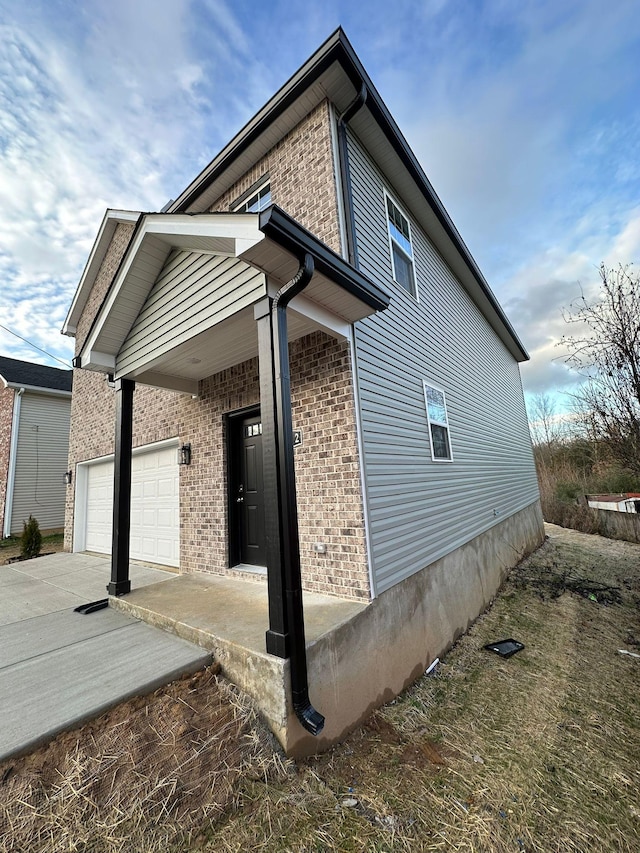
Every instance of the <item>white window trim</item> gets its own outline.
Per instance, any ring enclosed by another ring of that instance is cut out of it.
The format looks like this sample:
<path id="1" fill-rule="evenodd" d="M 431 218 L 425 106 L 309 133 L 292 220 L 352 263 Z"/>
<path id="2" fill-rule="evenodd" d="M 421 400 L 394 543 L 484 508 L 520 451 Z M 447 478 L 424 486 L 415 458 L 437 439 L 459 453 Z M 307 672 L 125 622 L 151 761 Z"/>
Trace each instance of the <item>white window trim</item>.
<path id="1" fill-rule="evenodd" d="M 454 459 L 451 438 L 451 432 L 448 420 L 448 414 L 445 390 L 429 381 L 423 379 L 423 388 L 428 427 L 428 435 L 431 452 L 431 457 L 433 462 L 442 463 L 451 463 Z M 435 456 L 431 428 L 432 425 L 439 426 L 446 428 L 449 448 L 449 457 L 445 458 Z M 429 405 L 427 393 L 427 388 L 431 388 L 442 394 L 445 411 L 445 421 L 431 420 L 429 412 Z"/>
<path id="2" fill-rule="evenodd" d="M 260 195 L 258 194 L 268 186 L 270 187 L 270 177 L 268 177 L 256 187 L 252 191 L 244 200 L 236 204 L 232 208 L 232 212 L 238 212 L 244 209 L 249 201 L 255 196 Z"/>
<path id="3" fill-rule="evenodd" d="M 419 301 L 415 262 L 415 254 L 411 223 L 409 217 L 403 208 L 389 192 L 384 188 L 384 213 L 387 230 L 390 256 L 393 280 L 404 292 L 417 301 Z M 393 244 L 395 243 L 400 251 L 406 255 L 405 250 L 392 237 L 389 225 L 389 214 L 388 210 L 387 199 L 389 199 L 402 215 L 406 219 L 409 232 L 409 241 L 411 248 L 411 258 L 409 258 L 411 265 L 413 284 L 412 290 L 408 290 L 397 280 L 396 275 L 393 250 Z"/>

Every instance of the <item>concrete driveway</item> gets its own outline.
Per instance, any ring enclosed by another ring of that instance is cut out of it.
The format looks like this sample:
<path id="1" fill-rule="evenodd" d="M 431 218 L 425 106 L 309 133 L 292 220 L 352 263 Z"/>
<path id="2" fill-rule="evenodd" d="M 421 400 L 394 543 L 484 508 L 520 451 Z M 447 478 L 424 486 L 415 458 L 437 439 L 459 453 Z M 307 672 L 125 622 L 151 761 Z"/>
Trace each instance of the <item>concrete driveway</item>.
<path id="1" fill-rule="evenodd" d="M 211 661 L 211 655 L 198 647 L 110 608 L 86 615 L 73 612 L 76 606 L 105 598 L 110 569 L 108 559 L 80 554 L 61 553 L 0 567 L 0 760 L 29 750 L 42 741 L 133 696 L 147 693 L 185 673 L 201 669 Z M 169 579 L 176 575 L 141 565 L 131 564 L 132 588 Z"/>

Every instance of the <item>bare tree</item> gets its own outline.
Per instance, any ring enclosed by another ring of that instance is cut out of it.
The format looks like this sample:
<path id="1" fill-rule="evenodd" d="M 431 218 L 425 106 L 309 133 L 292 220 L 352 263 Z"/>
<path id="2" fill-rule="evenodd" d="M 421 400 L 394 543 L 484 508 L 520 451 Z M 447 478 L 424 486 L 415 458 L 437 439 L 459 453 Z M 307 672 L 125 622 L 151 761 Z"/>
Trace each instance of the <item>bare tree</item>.
<path id="1" fill-rule="evenodd" d="M 534 445 L 550 447 L 559 437 L 556 408 L 553 400 L 549 394 L 541 393 L 532 397 L 528 406 L 529 414 L 529 425 Z"/>
<path id="2" fill-rule="evenodd" d="M 566 362 L 586 379 L 574 396 L 577 410 L 590 439 L 606 442 L 613 459 L 640 476 L 640 277 L 629 265 L 610 270 L 602 264 L 599 269 L 601 282 L 599 296 L 590 302 L 583 294 L 563 314 L 565 321 L 579 328 L 575 336 L 563 336 L 562 342 L 570 353 Z"/>

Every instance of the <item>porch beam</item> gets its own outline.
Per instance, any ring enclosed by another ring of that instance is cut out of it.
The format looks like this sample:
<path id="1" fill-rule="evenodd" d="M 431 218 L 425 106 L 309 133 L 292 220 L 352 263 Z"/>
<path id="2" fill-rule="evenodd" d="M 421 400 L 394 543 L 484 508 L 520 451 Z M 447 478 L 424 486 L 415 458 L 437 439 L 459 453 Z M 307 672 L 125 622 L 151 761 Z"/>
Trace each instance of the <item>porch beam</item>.
<path id="1" fill-rule="evenodd" d="M 108 594 L 115 596 L 121 596 L 130 592 L 131 586 L 129 574 L 131 490 L 133 406 L 134 380 L 118 379 L 115 384 L 116 404 L 116 419 L 114 469 L 114 492 L 111 567 L 111 580 L 107 587 Z"/>
<path id="2" fill-rule="evenodd" d="M 269 627 L 266 633 L 266 652 L 281 658 L 288 658 L 290 654 L 290 639 L 286 605 L 283 569 L 284 565 L 280 528 L 278 482 L 278 436 L 275 394 L 274 341 L 271 311 L 272 299 L 266 298 L 254 307 L 254 316 L 257 322 L 260 399 L 262 430 L 264 509 L 268 593 Z"/>

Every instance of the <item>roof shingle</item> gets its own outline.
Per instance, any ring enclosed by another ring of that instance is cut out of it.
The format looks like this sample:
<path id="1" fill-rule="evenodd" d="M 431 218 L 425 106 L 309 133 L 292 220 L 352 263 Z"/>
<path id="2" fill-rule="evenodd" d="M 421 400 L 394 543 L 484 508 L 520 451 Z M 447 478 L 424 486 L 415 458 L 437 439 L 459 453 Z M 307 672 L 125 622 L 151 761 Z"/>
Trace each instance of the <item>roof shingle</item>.
<path id="1" fill-rule="evenodd" d="M 51 367 L 0 356 L 0 376 L 10 385 L 22 385 L 64 391 L 72 391 L 73 371 Z"/>

